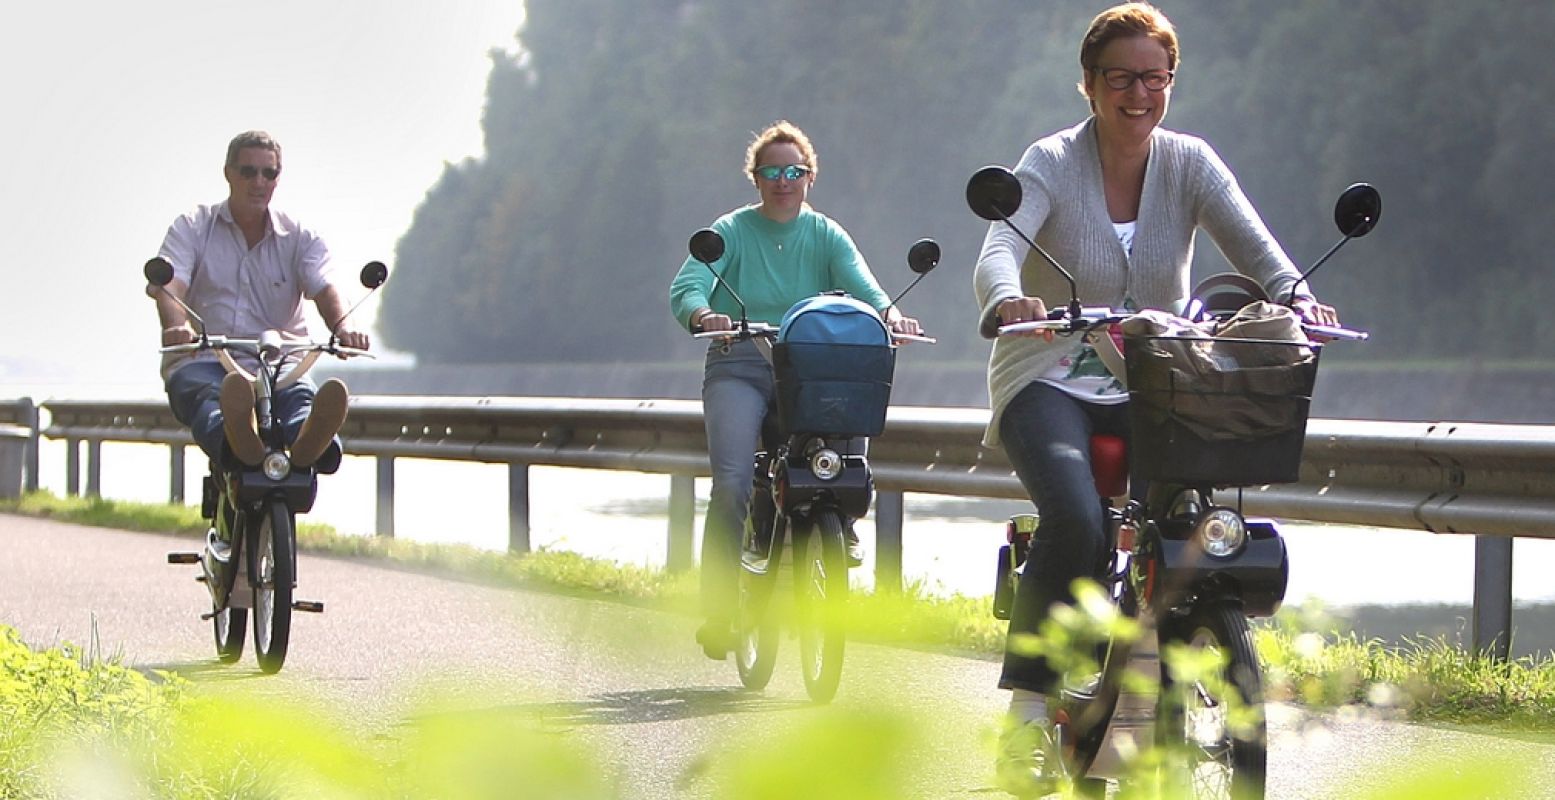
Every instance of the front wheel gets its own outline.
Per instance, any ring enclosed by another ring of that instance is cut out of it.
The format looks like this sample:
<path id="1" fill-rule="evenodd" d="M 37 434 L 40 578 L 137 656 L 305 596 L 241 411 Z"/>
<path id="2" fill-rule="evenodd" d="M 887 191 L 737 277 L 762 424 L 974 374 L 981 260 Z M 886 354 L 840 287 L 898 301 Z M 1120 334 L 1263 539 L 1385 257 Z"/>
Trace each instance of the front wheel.
<path id="1" fill-rule="evenodd" d="M 269 500 L 260 509 L 252 563 L 255 568 L 253 584 L 254 640 L 257 659 L 262 671 L 268 674 L 278 672 L 284 664 L 288 649 L 293 596 L 295 555 L 294 519 L 292 510 L 283 500 Z"/>
<path id="2" fill-rule="evenodd" d="M 776 530 L 778 523 L 770 494 L 759 483 L 751 499 L 745 540 L 738 575 L 738 603 L 735 621 L 735 646 L 736 666 L 742 685 L 755 691 L 765 688 L 773 673 L 780 640 L 778 618 L 772 605 L 784 544 L 783 531 Z"/>
<path id="3" fill-rule="evenodd" d="M 1261 671 L 1247 621 L 1239 607 L 1224 603 L 1207 603 L 1162 624 L 1162 687 L 1159 714 L 1161 729 L 1160 744 L 1167 749 L 1167 789 L 1170 796 L 1259 800 L 1265 796 L 1267 737 Z"/>
<path id="4" fill-rule="evenodd" d="M 813 523 L 804 539 L 801 556 L 795 557 L 794 572 L 802 673 L 808 696 L 817 703 L 828 703 L 835 695 L 840 681 L 845 642 L 845 612 L 849 585 L 842 520 L 835 510 L 820 510 L 814 514 Z"/>

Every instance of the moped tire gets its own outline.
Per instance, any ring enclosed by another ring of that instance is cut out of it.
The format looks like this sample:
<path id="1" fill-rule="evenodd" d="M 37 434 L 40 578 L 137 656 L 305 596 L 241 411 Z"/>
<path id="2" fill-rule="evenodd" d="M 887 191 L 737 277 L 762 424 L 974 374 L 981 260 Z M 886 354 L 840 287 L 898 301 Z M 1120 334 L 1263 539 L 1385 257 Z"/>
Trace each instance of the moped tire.
<path id="1" fill-rule="evenodd" d="M 246 636 L 248 615 L 246 609 L 229 607 L 212 617 L 213 631 L 219 662 L 228 664 L 237 662 L 242 656 Z"/>
<path id="2" fill-rule="evenodd" d="M 754 690 L 764 689 L 769 682 L 774 669 L 780 640 L 780 626 L 772 602 L 783 551 L 783 531 L 768 531 L 766 538 L 769 544 L 765 570 L 757 571 L 742 562 L 737 575 L 738 605 L 735 620 L 735 662 L 742 686 Z M 775 513 L 757 514 L 757 505 L 764 502 L 769 510 L 772 504 L 769 496 L 759 492 L 752 497 L 749 524 L 775 525 Z"/>
<path id="3" fill-rule="evenodd" d="M 255 574 L 253 590 L 254 641 L 257 659 L 262 672 L 270 674 L 278 672 L 283 666 L 288 651 L 294 583 L 295 544 L 293 512 L 283 500 L 268 500 L 262 505 L 255 529 L 253 559 Z"/>
<path id="4" fill-rule="evenodd" d="M 849 585 L 842 519 L 836 511 L 823 509 L 814 514 L 811 527 L 796 550 L 793 581 L 795 585 L 802 674 L 807 694 L 815 703 L 827 703 L 834 697 L 840 681 L 845 645 L 845 617 Z"/>
<path id="5" fill-rule="evenodd" d="M 1212 602 L 1196 606 L 1184 616 L 1165 620 L 1162 625 L 1162 686 L 1158 716 L 1161 744 L 1166 750 L 1166 786 L 1169 796 L 1261 800 L 1265 795 L 1267 752 L 1267 725 L 1263 708 L 1263 686 L 1261 670 L 1245 615 L 1236 604 Z M 1212 650 L 1217 656 L 1219 666 L 1197 680 L 1177 680 L 1169 653 L 1173 645 L 1186 646 L 1197 654 Z"/>

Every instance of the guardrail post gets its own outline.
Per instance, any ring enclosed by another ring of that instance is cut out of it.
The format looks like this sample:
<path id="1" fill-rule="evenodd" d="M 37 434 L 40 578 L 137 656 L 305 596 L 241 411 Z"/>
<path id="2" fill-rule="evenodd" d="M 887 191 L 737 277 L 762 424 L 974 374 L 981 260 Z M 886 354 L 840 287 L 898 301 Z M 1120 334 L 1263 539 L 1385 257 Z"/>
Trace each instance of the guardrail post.
<path id="1" fill-rule="evenodd" d="M 694 520 L 695 514 L 694 475 L 671 474 L 666 565 L 666 571 L 673 573 L 689 570 L 693 565 Z"/>
<path id="2" fill-rule="evenodd" d="M 22 494 L 25 484 L 26 462 L 25 451 L 27 439 L 27 432 L 19 427 L 5 425 L 0 427 L 0 498 L 15 498 Z"/>
<path id="3" fill-rule="evenodd" d="M 35 492 L 39 490 L 39 449 L 41 426 L 39 409 L 30 396 L 19 400 L 20 417 L 30 430 L 25 459 L 25 487 L 27 492 Z"/>
<path id="4" fill-rule="evenodd" d="M 1513 539 L 1509 537 L 1478 535 L 1475 539 L 1475 578 L 1472 635 L 1474 652 L 1488 656 L 1497 661 L 1505 661 L 1509 658 L 1511 632 Z"/>
<path id="5" fill-rule="evenodd" d="M 509 464 L 509 551 L 513 553 L 529 553 L 530 547 L 529 464 L 513 462 Z"/>
<path id="6" fill-rule="evenodd" d="M 169 448 L 170 454 L 170 485 L 169 502 L 173 505 L 183 505 L 185 500 L 185 486 L 186 480 L 185 469 L 186 465 L 185 456 L 185 447 L 181 444 L 170 444 Z"/>
<path id="7" fill-rule="evenodd" d="M 102 441 L 98 439 L 88 439 L 87 444 L 87 476 L 86 495 L 90 498 L 96 498 L 101 497 L 101 453 Z"/>
<path id="8" fill-rule="evenodd" d="M 66 437 L 66 497 L 74 497 L 80 495 L 80 456 L 79 447 L 80 439 L 73 437 Z"/>
<path id="9" fill-rule="evenodd" d="M 394 514 L 395 474 L 395 461 L 393 456 L 381 455 L 376 458 L 376 536 L 392 539 L 395 535 Z"/>
<path id="10" fill-rule="evenodd" d="M 899 491 L 881 491 L 876 494 L 875 509 L 876 553 L 875 583 L 876 593 L 896 593 L 901 591 L 902 585 L 904 494 Z"/>

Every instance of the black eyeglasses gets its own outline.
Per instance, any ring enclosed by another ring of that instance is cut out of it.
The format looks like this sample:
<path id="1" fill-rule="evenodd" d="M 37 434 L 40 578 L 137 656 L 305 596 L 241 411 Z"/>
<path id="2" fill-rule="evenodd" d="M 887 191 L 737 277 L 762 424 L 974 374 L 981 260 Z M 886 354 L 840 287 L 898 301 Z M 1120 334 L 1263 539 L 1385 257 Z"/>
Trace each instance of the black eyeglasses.
<path id="1" fill-rule="evenodd" d="M 1107 86 L 1114 90 L 1121 91 L 1128 89 L 1138 79 L 1148 91 L 1161 91 L 1171 84 L 1174 78 L 1174 72 L 1169 70 L 1149 70 L 1142 72 L 1137 72 L 1123 68 L 1094 68 L 1093 71 L 1100 74 Z"/>
<path id="2" fill-rule="evenodd" d="M 273 181 L 277 179 L 280 173 L 280 169 L 268 167 L 260 168 L 250 165 L 241 165 L 237 169 L 239 175 L 244 179 L 251 180 L 262 174 L 266 180 Z"/>

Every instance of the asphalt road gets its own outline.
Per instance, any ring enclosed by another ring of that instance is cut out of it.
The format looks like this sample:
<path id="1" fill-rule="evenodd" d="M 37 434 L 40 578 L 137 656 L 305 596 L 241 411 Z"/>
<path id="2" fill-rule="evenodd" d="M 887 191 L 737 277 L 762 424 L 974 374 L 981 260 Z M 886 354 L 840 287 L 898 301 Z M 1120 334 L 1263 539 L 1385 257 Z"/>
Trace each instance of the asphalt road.
<path id="1" fill-rule="evenodd" d="M 0 619 L 38 648 L 65 642 L 90 645 L 135 667 L 175 670 L 211 691 L 249 690 L 326 711 L 338 724 L 365 737 L 398 737 L 408 718 L 436 714 L 456 721 L 463 715 L 533 722 L 595 758 L 628 798 L 707 798 L 727 796 L 719 778 L 726 759 L 754 757 L 795 727 L 834 714 L 881 711 L 912 716 L 914 734 L 895 746 L 904 798 L 1004 797 L 992 787 L 990 741 L 1006 696 L 994 688 L 999 665 L 992 661 L 850 643 L 841 691 L 830 708 L 816 708 L 806 700 L 790 641 L 769 689 L 759 694 L 741 690 L 731 662 L 707 661 L 692 642 L 695 620 L 673 614 L 555 594 L 500 588 L 365 563 L 303 554 L 297 597 L 324 601 L 325 614 L 296 615 L 289 659 L 280 675 L 260 675 L 250 652 L 231 667 L 216 663 L 209 625 L 197 617 L 209 605 L 192 567 L 166 565 L 166 552 L 194 548 L 189 539 L 99 529 L 0 514 Z M 1486 759 L 1507 759 L 1530 797 L 1555 797 L 1555 746 L 1349 716 L 1308 717 L 1286 706 L 1271 708 L 1270 798 L 1351 797 L 1363 783 L 1409 779 L 1437 767 L 1461 772 Z"/>

